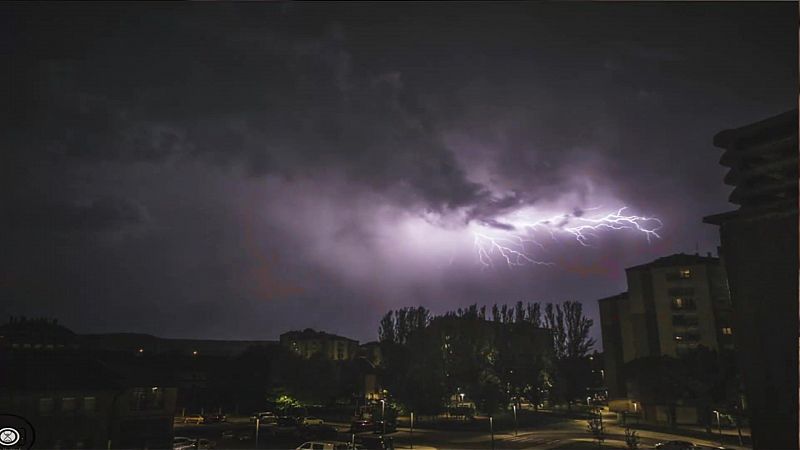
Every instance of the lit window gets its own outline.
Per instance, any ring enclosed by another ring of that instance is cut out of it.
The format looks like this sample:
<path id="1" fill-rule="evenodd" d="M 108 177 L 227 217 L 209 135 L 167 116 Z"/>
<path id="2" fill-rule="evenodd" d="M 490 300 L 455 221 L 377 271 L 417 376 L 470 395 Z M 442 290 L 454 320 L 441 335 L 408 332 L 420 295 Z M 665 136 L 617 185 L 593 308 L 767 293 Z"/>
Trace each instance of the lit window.
<path id="1" fill-rule="evenodd" d="M 673 338 L 677 341 L 679 341 L 683 340 L 683 337 L 679 335 L 677 335 Z"/>
<path id="2" fill-rule="evenodd" d="M 679 277 L 683 279 L 687 279 L 692 277 L 692 274 L 690 269 L 680 269 L 679 272 Z"/>
<path id="3" fill-rule="evenodd" d="M 723 327 L 722 330 L 722 334 L 725 335 L 732 335 L 732 328 L 730 327 Z"/>
<path id="4" fill-rule="evenodd" d="M 672 310 L 694 310 L 695 306 L 694 299 L 690 297 L 689 298 L 685 297 L 676 297 L 672 299 Z"/>

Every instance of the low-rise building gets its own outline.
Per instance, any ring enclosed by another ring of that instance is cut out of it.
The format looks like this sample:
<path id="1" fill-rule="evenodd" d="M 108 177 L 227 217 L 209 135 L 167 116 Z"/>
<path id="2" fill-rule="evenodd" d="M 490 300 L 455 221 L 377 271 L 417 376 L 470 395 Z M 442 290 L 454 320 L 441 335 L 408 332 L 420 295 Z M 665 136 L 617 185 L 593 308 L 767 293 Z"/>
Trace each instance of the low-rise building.
<path id="1" fill-rule="evenodd" d="M 131 372 L 122 373 L 75 350 L 56 352 L 39 352 L 27 350 L 5 350 L 0 353 L 0 366 L 14 368 L 5 373 L 0 388 L 0 411 L 20 416 L 28 420 L 35 430 L 34 448 L 169 448 L 172 443 L 176 388 L 156 383 L 152 377 L 142 378 Z"/>
<path id="2" fill-rule="evenodd" d="M 329 333 L 319 332 L 312 329 L 306 329 L 302 331 L 292 331 L 281 334 L 280 339 L 280 344 L 290 349 L 306 359 L 318 354 L 329 360 L 340 361 L 350 360 L 358 356 L 359 352 L 359 345 L 358 341 Z"/>

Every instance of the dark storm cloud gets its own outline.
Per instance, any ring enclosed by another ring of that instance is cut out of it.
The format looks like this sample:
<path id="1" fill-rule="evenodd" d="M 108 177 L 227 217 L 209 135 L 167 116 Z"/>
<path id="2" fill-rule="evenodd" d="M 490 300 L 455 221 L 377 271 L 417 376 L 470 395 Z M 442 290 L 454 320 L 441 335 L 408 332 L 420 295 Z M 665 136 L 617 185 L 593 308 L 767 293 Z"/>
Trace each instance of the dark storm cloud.
<path id="1" fill-rule="evenodd" d="M 128 199 L 109 197 L 105 197 L 92 200 L 83 204 L 54 202 L 46 199 L 30 200 L 24 204 L 16 204 L 9 202 L 3 206 L 2 223 L 4 227 L 12 231 L 22 231 L 35 233 L 52 232 L 60 233 L 83 232 L 103 232 L 120 230 L 132 226 L 141 225 L 148 221 L 146 209 L 141 205 Z"/>
<path id="2" fill-rule="evenodd" d="M 709 141 L 715 132 L 776 114 L 796 104 L 796 6 L 789 4 L 388 4 L 216 4 L 2 5 L 0 53 L 10 69 L 0 73 L 6 125 L 0 155 L 1 224 L 16 237 L 0 244 L 0 280 L 10 280 L 1 312 L 61 315 L 79 329 L 141 329 L 167 335 L 234 337 L 273 337 L 286 328 L 313 326 L 372 339 L 376 320 L 385 309 L 420 303 L 442 310 L 473 302 L 579 299 L 594 307 L 593 300 L 622 290 L 623 268 L 669 252 L 716 248 L 716 231 L 700 223 L 700 216 L 726 209 L 723 170 Z M 506 216 L 524 206 L 553 205 L 565 214 L 558 227 L 599 207 L 629 206 L 637 213 L 657 215 L 664 220 L 663 239 L 651 246 L 616 236 L 586 249 L 556 246 L 548 256 L 560 265 L 546 268 L 483 271 L 450 255 L 447 238 L 470 222 L 503 232 L 514 228 Z M 106 323 L 96 324 L 85 317 L 102 310 Z"/>
<path id="3" fill-rule="evenodd" d="M 403 85 L 402 75 L 396 72 L 352 74 L 352 64 L 341 29 L 334 23 L 314 29 L 287 30 L 282 34 L 270 26 L 272 21 L 236 28 L 207 15 L 189 11 L 164 15 L 155 22 L 124 21 L 113 32 L 100 36 L 78 57 L 37 60 L 34 76 L 41 82 L 28 100 L 35 105 L 29 125 L 35 126 L 18 132 L 31 138 L 25 143 L 44 156 L 64 163 L 113 161 L 120 162 L 160 162 L 174 158 L 197 157 L 214 164 L 243 164 L 247 172 L 255 176 L 277 174 L 286 177 L 317 175 L 327 171 L 342 171 L 352 180 L 380 190 L 400 185 L 409 193 L 404 201 L 439 210 L 470 204 L 483 196 L 480 186 L 467 180 L 452 153 L 442 145 L 430 118 Z M 35 41 L 26 48 L 31 51 L 47 43 Z M 65 21 L 78 11 L 67 9 Z"/>

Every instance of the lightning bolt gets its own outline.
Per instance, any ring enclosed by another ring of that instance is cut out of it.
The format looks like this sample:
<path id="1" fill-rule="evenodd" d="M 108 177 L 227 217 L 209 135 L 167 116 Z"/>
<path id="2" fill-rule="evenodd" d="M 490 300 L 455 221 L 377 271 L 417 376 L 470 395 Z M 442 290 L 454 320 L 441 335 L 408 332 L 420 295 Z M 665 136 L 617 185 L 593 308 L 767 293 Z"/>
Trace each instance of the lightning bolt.
<path id="1" fill-rule="evenodd" d="M 503 220 L 493 222 L 501 227 L 482 226 L 477 230 L 473 230 L 474 244 L 480 264 L 486 267 L 493 266 L 493 256 L 499 256 L 509 267 L 529 264 L 550 265 L 554 263 L 534 258 L 533 245 L 542 251 L 546 246 L 537 239 L 537 234 L 545 234 L 552 241 L 558 241 L 560 235 L 570 235 L 582 246 L 591 246 L 593 240 L 599 239 L 601 232 L 630 230 L 644 235 L 649 243 L 654 238 L 660 238 L 658 232 L 663 226 L 662 220 L 652 217 L 625 214 L 627 206 L 620 209 L 592 217 L 567 213 L 536 220 L 530 211 L 518 211 Z M 590 211 L 601 209 L 597 207 L 585 210 Z"/>

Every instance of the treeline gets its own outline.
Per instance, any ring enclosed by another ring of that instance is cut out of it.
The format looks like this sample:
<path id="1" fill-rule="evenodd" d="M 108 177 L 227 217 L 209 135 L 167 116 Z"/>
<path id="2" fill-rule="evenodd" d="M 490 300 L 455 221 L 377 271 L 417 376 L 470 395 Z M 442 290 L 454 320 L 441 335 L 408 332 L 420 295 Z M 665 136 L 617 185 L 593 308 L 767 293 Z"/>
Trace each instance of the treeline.
<path id="1" fill-rule="evenodd" d="M 546 328 L 551 330 L 553 338 L 553 350 L 555 358 L 576 357 L 586 356 L 596 342 L 589 335 L 594 321 L 584 316 L 581 303 L 574 301 L 567 301 L 560 303 L 546 303 L 543 308 L 540 302 L 525 303 L 518 301 L 514 306 L 493 304 L 488 310 L 486 304 L 479 307 L 475 304 L 446 313 L 439 317 L 454 317 L 468 319 L 484 320 L 502 324 L 527 323 L 539 328 Z M 402 308 L 395 311 L 391 310 L 384 315 L 379 324 L 379 341 L 401 344 L 406 343 L 412 333 L 428 326 L 435 317 L 424 306 Z"/>
<path id="2" fill-rule="evenodd" d="M 404 408 L 424 414 L 439 413 L 453 403 L 455 397 L 474 402 L 479 409 L 489 413 L 515 402 L 528 401 L 536 405 L 546 400 L 570 403 L 577 398 L 585 398 L 586 388 L 593 382 L 588 356 L 595 342 L 588 336 L 594 321 L 584 316 L 580 302 L 567 301 L 562 303 L 517 303 L 513 305 L 470 306 L 436 316 L 424 307 L 409 307 L 387 312 L 379 323 L 379 337 L 384 358 L 383 385 Z"/>

